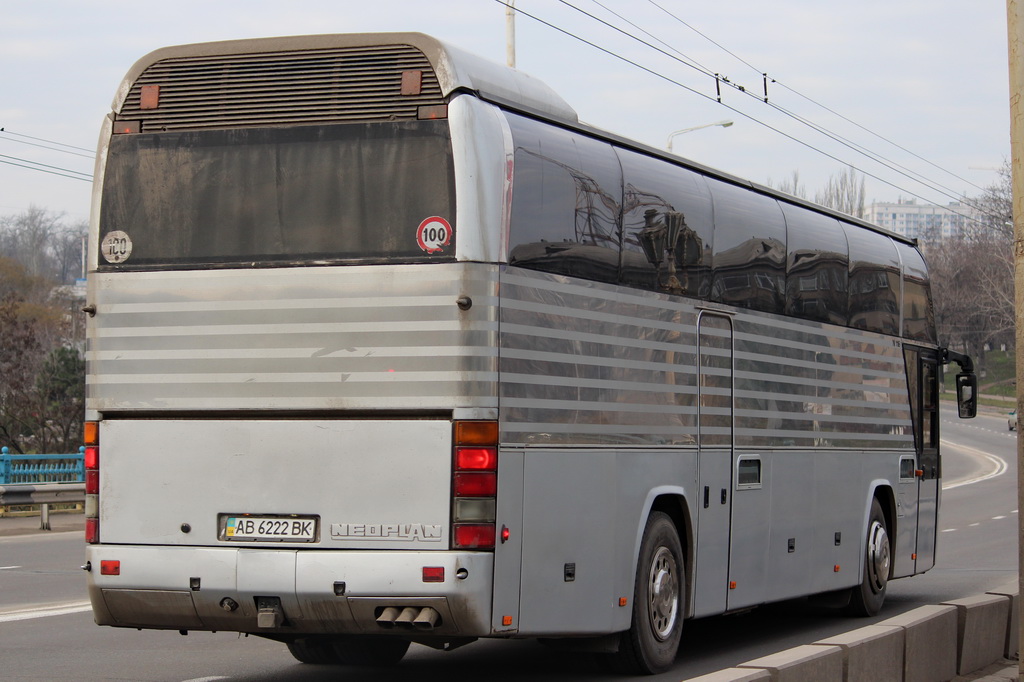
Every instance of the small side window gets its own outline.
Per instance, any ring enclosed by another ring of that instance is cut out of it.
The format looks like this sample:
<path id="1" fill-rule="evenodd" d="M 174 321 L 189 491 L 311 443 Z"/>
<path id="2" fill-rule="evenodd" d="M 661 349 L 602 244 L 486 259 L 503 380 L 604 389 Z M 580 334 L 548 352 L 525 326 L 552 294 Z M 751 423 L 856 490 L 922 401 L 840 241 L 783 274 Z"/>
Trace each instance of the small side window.
<path id="1" fill-rule="evenodd" d="M 762 463 L 759 456 L 752 457 L 741 457 L 737 464 L 737 489 L 752 489 L 761 488 L 762 482 Z"/>
<path id="2" fill-rule="evenodd" d="M 915 471 L 916 469 L 914 457 L 901 457 L 900 462 L 900 479 L 902 482 L 913 481 L 916 477 Z"/>

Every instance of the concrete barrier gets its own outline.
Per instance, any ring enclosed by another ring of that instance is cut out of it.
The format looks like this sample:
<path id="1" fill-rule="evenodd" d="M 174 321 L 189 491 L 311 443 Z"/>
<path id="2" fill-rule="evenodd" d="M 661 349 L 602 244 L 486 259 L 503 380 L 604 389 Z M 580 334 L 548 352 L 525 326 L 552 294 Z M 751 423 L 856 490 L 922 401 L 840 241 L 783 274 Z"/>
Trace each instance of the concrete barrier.
<path id="1" fill-rule="evenodd" d="M 735 667 L 742 669 L 752 668 L 768 671 L 772 682 L 843 682 L 843 650 L 837 646 L 803 645 L 741 664 Z"/>
<path id="2" fill-rule="evenodd" d="M 1017 585 L 1013 584 L 986 594 L 918 608 L 879 623 L 822 639 L 813 644 L 800 646 L 691 679 L 695 682 L 854 682 L 882 680 L 898 682 L 947 682 L 958 675 L 970 675 L 1004 658 L 1013 660 L 1018 654 L 1019 620 L 1017 609 L 1019 598 Z"/>
<path id="3" fill-rule="evenodd" d="M 876 624 L 885 627 L 896 627 L 904 629 L 904 649 L 903 682 L 946 682 L 957 675 L 957 651 L 958 631 L 956 606 L 935 605 L 921 607 Z"/>
<path id="4" fill-rule="evenodd" d="M 1019 653 L 1020 630 L 1019 611 L 1019 586 L 1016 581 L 997 589 L 991 590 L 987 594 L 1006 596 L 1009 600 L 1009 614 L 1007 628 L 1007 637 L 1004 648 L 1003 656 L 1007 659 L 1013 659 L 1018 657 Z"/>
<path id="5" fill-rule="evenodd" d="M 957 608 L 958 623 L 957 650 L 957 673 L 963 675 L 981 669 L 1002 658 L 1006 645 L 1010 599 L 1006 596 L 985 594 L 944 602 Z"/>
<path id="6" fill-rule="evenodd" d="M 687 678 L 687 682 L 771 682 L 772 679 L 771 674 L 768 670 L 763 670 L 732 668 L 717 671 L 694 678 Z"/>
<path id="7" fill-rule="evenodd" d="M 843 679 L 852 682 L 863 680 L 902 680 L 904 665 L 905 633 L 902 627 L 871 625 L 820 640 L 813 644 L 821 646 L 837 646 L 842 650 L 843 664 Z"/>

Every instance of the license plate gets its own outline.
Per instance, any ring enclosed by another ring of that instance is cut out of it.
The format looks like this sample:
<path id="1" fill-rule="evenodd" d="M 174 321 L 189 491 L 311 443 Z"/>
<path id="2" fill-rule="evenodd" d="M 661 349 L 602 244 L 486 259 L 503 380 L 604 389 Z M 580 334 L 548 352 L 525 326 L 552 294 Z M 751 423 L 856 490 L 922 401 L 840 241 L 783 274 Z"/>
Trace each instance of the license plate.
<path id="1" fill-rule="evenodd" d="M 317 517 L 298 516 L 223 515 L 221 529 L 221 539 L 229 541 L 315 542 L 318 536 Z"/>

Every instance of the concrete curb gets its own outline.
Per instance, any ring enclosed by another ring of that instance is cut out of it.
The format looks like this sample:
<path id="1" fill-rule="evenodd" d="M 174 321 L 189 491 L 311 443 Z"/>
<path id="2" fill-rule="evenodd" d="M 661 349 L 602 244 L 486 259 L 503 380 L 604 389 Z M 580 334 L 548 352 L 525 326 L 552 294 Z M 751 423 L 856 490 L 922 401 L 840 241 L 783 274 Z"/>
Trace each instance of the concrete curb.
<path id="1" fill-rule="evenodd" d="M 944 604 L 920 607 L 878 623 L 695 678 L 690 682 L 861 682 L 865 680 L 885 680 L 889 682 L 945 682 L 994 668 L 1005 670 L 1006 659 L 1017 658 L 1019 625 L 1017 610 L 1019 592 L 1016 583 L 985 594 L 951 601 Z M 990 675 L 965 679 L 994 680 L 1009 679 Z"/>

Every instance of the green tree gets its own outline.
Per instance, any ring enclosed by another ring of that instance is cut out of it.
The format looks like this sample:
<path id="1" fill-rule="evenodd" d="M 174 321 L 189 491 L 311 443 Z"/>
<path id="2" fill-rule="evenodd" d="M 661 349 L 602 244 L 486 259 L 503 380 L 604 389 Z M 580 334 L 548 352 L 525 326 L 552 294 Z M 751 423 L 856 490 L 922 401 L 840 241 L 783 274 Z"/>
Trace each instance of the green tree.
<path id="1" fill-rule="evenodd" d="M 48 449 L 63 453 L 75 451 L 82 438 L 82 426 L 84 418 L 84 387 L 85 361 L 77 349 L 63 346 L 52 349 L 42 365 L 36 377 L 36 389 L 46 419 L 43 428 Z"/>
<path id="2" fill-rule="evenodd" d="M 0 395 L 0 444 L 6 445 L 19 453 L 24 453 L 37 428 L 39 416 L 35 392 L 36 374 L 41 362 L 43 351 L 35 321 L 23 314 L 23 300 L 17 294 L 9 293 L 0 302 Z"/>

